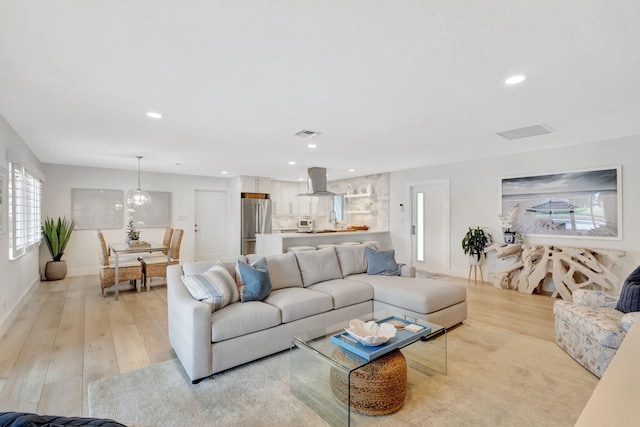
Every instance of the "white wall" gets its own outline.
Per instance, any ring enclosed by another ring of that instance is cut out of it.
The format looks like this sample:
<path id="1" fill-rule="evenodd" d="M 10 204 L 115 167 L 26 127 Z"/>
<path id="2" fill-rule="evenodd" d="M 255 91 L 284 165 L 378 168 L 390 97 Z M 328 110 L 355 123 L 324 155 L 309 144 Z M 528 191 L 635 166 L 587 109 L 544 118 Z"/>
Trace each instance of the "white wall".
<path id="1" fill-rule="evenodd" d="M 497 215 L 501 210 L 501 191 L 500 186 L 502 178 L 622 165 L 622 240 L 583 239 L 550 237 L 529 238 L 528 243 L 615 249 L 626 251 L 623 267 L 614 271 L 623 280 L 640 262 L 640 224 L 638 212 L 640 212 L 640 168 L 637 163 L 640 150 L 640 135 L 627 137 L 522 154 L 497 157 L 476 161 L 421 168 L 391 173 L 390 228 L 393 243 L 399 260 L 411 260 L 411 238 L 410 234 L 411 218 L 411 186 L 433 180 L 446 178 L 450 180 L 450 275 L 468 277 L 468 261 L 462 251 L 460 243 L 469 226 L 489 227 L 497 239 L 503 238 Z M 506 142 L 504 144 L 535 144 L 535 138 Z M 406 208 L 402 212 L 399 206 L 402 202 Z"/>
<path id="2" fill-rule="evenodd" d="M 4 193 L 3 202 L 4 206 L 0 213 L 3 217 L 4 228 L 0 235 L 0 336 L 2 336 L 25 302 L 28 296 L 35 288 L 39 282 L 38 264 L 39 260 L 38 248 L 33 248 L 24 255 L 14 261 L 9 261 L 8 249 L 9 245 L 8 236 L 7 211 L 7 195 Z M 33 171 L 35 169 L 42 170 L 42 165 L 2 116 L 0 114 L 0 169 L 5 179 L 5 192 L 7 184 L 8 151 L 11 151 L 13 156 L 18 158 Z"/>
<path id="3" fill-rule="evenodd" d="M 239 196 L 232 198 L 228 179 L 198 176 L 153 173 L 141 171 L 141 185 L 144 190 L 172 192 L 171 218 L 173 227 L 185 229 L 180 255 L 182 262 L 194 259 L 194 216 L 195 190 L 226 191 L 228 198 L 228 218 L 235 218 L 232 214 L 235 205 L 239 205 Z M 42 169 L 46 175 L 46 181 L 43 193 L 43 216 L 57 217 L 65 215 L 71 218 L 71 188 L 107 189 L 123 190 L 125 198 L 128 191 L 137 186 L 137 171 L 93 168 L 45 164 Z M 98 274 L 98 256 L 94 230 L 75 230 L 63 258 L 67 264 L 69 276 Z M 236 226 L 230 226 L 227 232 L 230 255 L 239 253 L 239 233 Z M 123 218 L 123 229 L 103 229 L 107 242 L 115 241 L 124 242 L 125 236 L 126 218 Z M 141 228 L 141 236 L 142 240 L 161 241 L 165 229 L 153 228 Z M 51 258 L 44 244 L 41 249 L 41 267 Z"/>

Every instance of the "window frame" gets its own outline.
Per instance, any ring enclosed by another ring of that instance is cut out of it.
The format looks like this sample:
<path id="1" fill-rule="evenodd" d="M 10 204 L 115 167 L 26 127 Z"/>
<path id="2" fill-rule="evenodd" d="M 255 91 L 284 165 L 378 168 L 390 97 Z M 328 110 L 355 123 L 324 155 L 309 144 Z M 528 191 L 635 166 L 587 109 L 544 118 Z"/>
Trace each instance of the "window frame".
<path id="1" fill-rule="evenodd" d="M 8 217 L 9 241 L 9 260 L 15 260 L 29 252 L 32 247 L 39 246 L 42 236 L 41 230 L 43 182 L 19 162 L 9 162 L 8 192 Z"/>

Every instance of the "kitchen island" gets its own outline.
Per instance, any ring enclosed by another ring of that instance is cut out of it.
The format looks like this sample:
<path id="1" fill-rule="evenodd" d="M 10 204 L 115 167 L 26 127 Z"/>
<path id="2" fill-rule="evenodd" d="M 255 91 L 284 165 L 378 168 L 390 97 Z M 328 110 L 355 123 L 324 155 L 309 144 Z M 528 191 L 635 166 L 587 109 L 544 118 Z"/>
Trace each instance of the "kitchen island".
<path id="1" fill-rule="evenodd" d="M 287 252 L 287 248 L 295 246 L 316 246 L 322 244 L 340 244 L 344 242 L 357 242 L 378 241 L 380 245 L 379 249 L 384 249 L 391 248 L 391 241 L 389 231 L 341 231 L 326 230 L 317 232 L 276 233 L 256 234 L 256 253 L 262 255 L 270 255 Z"/>

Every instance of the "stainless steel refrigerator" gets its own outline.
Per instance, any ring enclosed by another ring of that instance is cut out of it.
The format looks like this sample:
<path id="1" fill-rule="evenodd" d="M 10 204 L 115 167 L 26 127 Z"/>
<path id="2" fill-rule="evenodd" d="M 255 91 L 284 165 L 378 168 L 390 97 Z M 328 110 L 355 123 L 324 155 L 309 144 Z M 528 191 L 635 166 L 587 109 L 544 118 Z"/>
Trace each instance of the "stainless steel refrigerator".
<path id="1" fill-rule="evenodd" d="M 241 193 L 241 254 L 244 255 L 256 252 L 256 234 L 270 233 L 272 229 L 272 224 L 271 220 L 272 210 L 271 201 L 268 194 L 262 193 Z"/>

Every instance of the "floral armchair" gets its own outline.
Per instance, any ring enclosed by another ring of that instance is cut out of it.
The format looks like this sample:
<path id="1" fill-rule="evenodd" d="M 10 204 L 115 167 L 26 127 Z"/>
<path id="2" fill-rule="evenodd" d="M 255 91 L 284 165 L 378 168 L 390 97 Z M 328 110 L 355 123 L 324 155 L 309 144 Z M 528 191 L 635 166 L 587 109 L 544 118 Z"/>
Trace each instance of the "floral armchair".
<path id="1" fill-rule="evenodd" d="M 596 376 L 601 377 L 615 354 L 619 346 L 636 319 L 640 319 L 640 312 L 623 313 L 615 308 L 621 294 L 600 291 L 580 289 L 573 292 L 573 302 L 559 300 L 554 303 L 553 310 L 555 317 L 555 342 L 573 358 Z"/>

